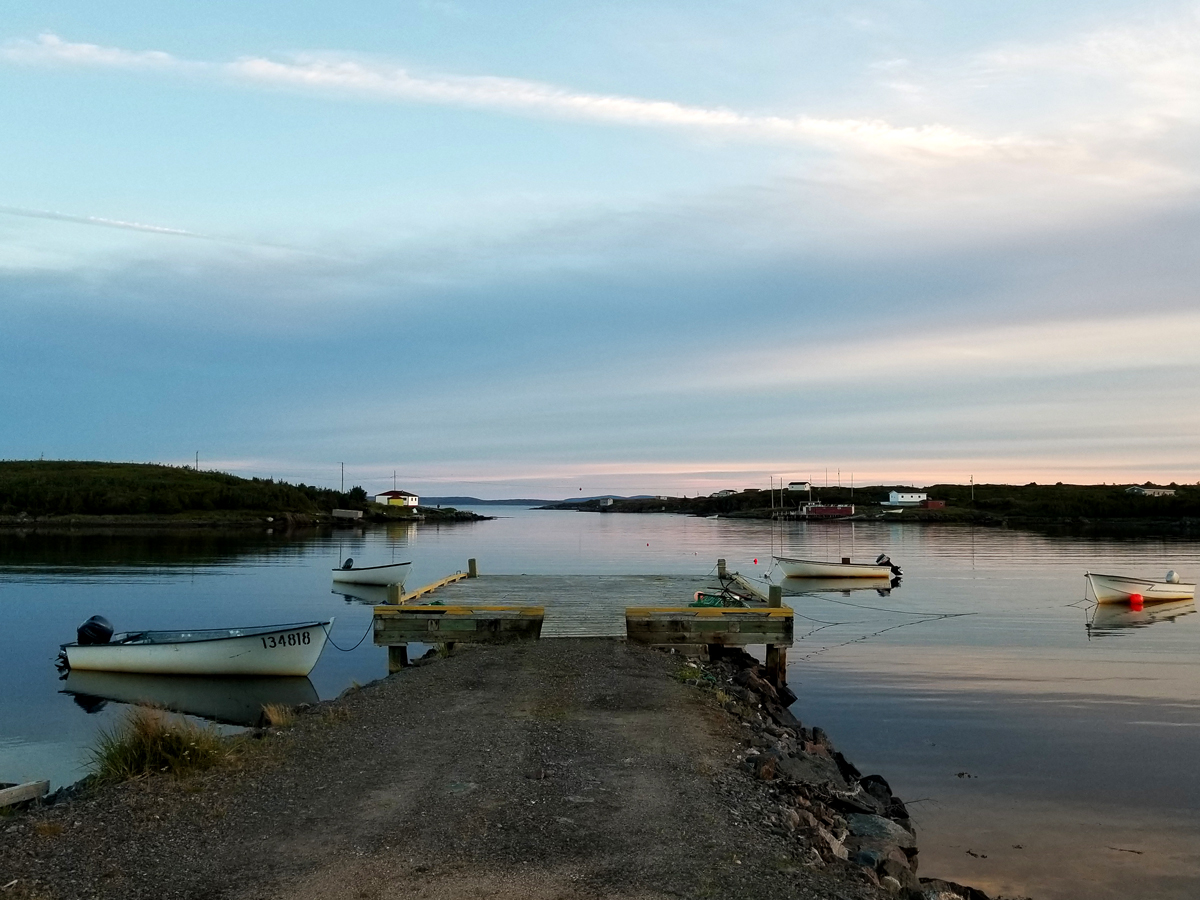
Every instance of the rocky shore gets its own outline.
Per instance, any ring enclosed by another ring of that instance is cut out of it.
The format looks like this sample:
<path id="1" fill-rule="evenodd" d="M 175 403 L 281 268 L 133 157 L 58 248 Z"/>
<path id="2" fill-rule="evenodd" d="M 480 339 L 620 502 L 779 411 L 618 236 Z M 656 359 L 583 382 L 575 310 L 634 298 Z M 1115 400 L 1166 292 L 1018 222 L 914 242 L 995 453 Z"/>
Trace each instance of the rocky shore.
<path id="1" fill-rule="evenodd" d="M 862 776 L 821 730 L 798 723 L 753 658 L 737 651 L 708 663 L 603 639 L 560 639 L 466 650 L 426 662 L 302 712 L 290 728 L 262 730 L 237 762 L 185 778 L 154 776 L 122 784 L 60 793 L 55 801 L 0 820 L 0 897 L 33 900 L 80 898 L 488 898 L 520 900 L 695 897 L 980 900 L 981 892 L 917 876 L 917 841 L 907 809 L 879 775 Z"/>

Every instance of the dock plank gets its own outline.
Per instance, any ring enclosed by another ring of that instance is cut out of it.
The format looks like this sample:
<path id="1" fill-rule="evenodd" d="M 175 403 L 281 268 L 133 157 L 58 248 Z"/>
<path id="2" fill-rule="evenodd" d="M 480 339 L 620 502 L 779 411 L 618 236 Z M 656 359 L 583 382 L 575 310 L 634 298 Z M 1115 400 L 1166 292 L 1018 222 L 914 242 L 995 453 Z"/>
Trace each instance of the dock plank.
<path id="1" fill-rule="evenodd" d="M 46 795 L 49 790 L 50 781 L 36 781 L 0 789 L 0 808 L 35 799 Z"/>

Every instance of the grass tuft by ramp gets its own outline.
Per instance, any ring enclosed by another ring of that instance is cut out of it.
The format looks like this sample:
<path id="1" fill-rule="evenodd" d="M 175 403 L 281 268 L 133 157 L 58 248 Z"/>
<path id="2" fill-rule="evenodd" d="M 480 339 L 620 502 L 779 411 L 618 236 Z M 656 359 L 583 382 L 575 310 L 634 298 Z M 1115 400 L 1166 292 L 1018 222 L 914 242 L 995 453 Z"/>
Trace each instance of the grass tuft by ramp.
<path id="1" fill-rule="evenodd" d="M 103 782 L 119 782 L 155 774 L 183 775 L 207 769 L 219 764 L 231 755 L 231 744 L 212 729 L 202 728 L 183 718 L 149 707 L 136 707 L 129 712 L 123 720 L 111 729 L 101 730 L 91 753 L 90 763 L 97 778 Z"/>

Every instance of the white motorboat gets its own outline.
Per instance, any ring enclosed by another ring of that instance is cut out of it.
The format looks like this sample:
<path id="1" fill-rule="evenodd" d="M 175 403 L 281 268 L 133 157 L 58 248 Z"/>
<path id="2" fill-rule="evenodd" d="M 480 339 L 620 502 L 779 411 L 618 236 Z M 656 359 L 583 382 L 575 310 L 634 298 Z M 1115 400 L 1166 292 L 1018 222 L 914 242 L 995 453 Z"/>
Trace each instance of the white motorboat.
<path id="1" fill-rule="evenodd" d="M 1183 582 L 1171 570 L 1162 581 L 1152 579 L 1085 572 L 1085 576 L 1097 603 L 1129 602 L 1131 595 L 1139 594 L 1146 603 L 1194 599 L 1196 584 Z"/>
<path id="2" fill-rule="evenodd" d="M 363 584 L 384 586 L 394 584 L 398 584 L 402 589 L 412 562 L 406 562 L 367 567 L 354 567 L 352 559 L 348 559 L 342 567 L 332 570 L 332 580 L 336 583 Z"/>
<path id="3" fill-rule="evenodd" d="M 91 620 L 79 629 L 83 641 L 62 645 L 62 655 L 70 669 L 174 675 L 301 676 L 307 676 L 315 665 L 327 640 L 332 620 L 230 629 L 211 629 L 180 631 L 149 631 L 113 634 L 105 621 L 108 635 L 84 632 Z"/>
<path id="4" fill-rule="evenodd" d="M 816 561 L 776 556 L 775 560 L 787 578 L 880 578 L 889 579 L 895 575 L 901 575 L 899 567 L 894 565 L 886 555 L 881 554 L 874 564 L 852 563 L 848 557 L 839 562 Z"/>

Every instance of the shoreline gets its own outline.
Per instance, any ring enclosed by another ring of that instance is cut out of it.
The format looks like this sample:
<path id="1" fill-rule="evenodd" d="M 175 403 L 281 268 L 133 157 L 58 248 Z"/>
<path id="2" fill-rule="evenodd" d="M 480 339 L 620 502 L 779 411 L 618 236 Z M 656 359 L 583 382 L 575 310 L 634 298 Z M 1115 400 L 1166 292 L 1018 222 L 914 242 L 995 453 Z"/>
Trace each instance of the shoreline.
<path id="1" fill-rule="evenodd" d="M 248 762 L 184 778 L 158 776 L 94 789 L 76 786 L 10 820 L 0 834 L 2 884 L 17 880 L 12 897 L 335 896 L 322 886 L 358 883 L 368 868 L 401 866 L 392 877 L 446 897 L 471 896 L 463 878 L 511 882 L 512 897 L 528 896 L 528 880 L 565 880 L 551 896 L 694 896 L 702 889 L 717 896 L 850 897 L 981 897 L 967 889 L 917 879 L 917 845 L 905 807 L 880 776 L 862 776 L 821 730 L 797 722 L 753 658 L 736 650 L 708 663 L 606 639 L 557 639 L 525 644 L 468 648 L 409 668 L 306 710 L 291 729 L 264 729 Z M 398 863 L 388 841 L 400 841 L 406 858 Z"/>
<path id="2" fill-rule="evenodd" d="M 940 525 L 958 527 L 966 526 L 1072 534 L 1191 535 L 1200 534 L 1200 517 L 1160 517 L 1144 518 L 1071 516 L 1065 517 L 1001 516 L 993 513 L 956 509 L 934 509 L 906 508 L 899 515 L 872 511 L 851 516 L 777 519 L 774 511 L 768 508 L 732 511 L 727 513 L 705 514 L 683 509 L 655 508 L 622 508 L 617 506 L 601 507 L 584 503 L 565 503 L 542 506 L 535 509 L 607 514 L 646 515 L 654 514 L 741 520 L 780 521 L 786 524 L 817 524 L 866 523 L 896 525 Z"/>
<path id="3" fill-rule="evenodd" d="M 423 508 L 419 515 L 407 516 L 365 515 L 360 519 L 343 519 L 324 514 L 319 515 L 271 512 L 252 512 L 202 516 L 187 513 L 167 515 L 120 514 L 110 515 L 32 516 L 0 516 L 0 531 L 9 531 L 140 530 L 237 530 L 287 533 L 325 528 L 351 528 L 365 526 L 419 523 L 432 524 L 446 524 L 460 522 L 489 521 L 495 518 L 468 511 L 448 508 Z"/>

